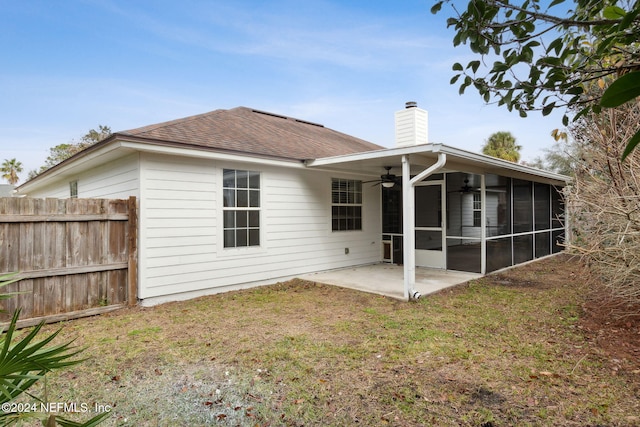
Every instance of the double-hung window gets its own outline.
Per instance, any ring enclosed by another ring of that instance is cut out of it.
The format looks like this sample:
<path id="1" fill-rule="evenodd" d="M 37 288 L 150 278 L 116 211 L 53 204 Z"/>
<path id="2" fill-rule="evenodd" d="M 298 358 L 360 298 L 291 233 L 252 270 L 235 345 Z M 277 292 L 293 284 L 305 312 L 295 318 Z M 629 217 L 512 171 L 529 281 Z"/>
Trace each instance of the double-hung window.
<path id="1" fill-rule="evenodd" d="M 70 198 L 77 198 L 78 196 L 78 184 L 77 180 L 76 180 L 69 182 L 70 196 Z"/>
<path id="2" fill-rule="evenodd" d="M 473 221 L 474 227 L 481 227 L 481 215 L 482 203 L 481 194 L 479 193 L 473 193 Z"/>
<path id="3" fill-rule="evenodd" d="M 341 179 L 333 178 L 332 181 L 332 231 L 339 231 L 362 230 L 362 181 L 356 180 Z"/>
<path id="4" fill-rule="evenodd" d="M 223 169 L 223 220 L 224 248 L 230 248 L 256 246 L 260 246 L 260 173 L 254 171 Z"/>

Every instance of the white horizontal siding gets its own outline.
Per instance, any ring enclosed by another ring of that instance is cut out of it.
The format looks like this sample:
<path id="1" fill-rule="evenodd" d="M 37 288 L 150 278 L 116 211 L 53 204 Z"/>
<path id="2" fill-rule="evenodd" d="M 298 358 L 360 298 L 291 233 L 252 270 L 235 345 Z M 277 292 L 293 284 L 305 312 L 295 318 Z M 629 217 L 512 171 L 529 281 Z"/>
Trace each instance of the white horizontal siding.
<path id="1" fill-rule="evenodd" d="M 37 198 L 70 198 L 70 193 L 69 180 L 64 179 L 60 179 L 52 182 L 44 187 L 34 191 L 29 192 L 27 195 L 28 197 Z"/>
<path id="2" fill-rule="evenodd" d="M 111 161 L 99 167 L 73 175 L 66 175 L 62 177 L 51 179 L 50 184 L 40 190 L 29 193 L 28 197 L 35 197 L 70 198 L 69 182 L 78 181 L 78 198 L 92 198 L 125 199 L 131 196 L 139 197 L 139 175 L 138 154 L 132 154 L 125 157 Z"/>
<path id="3" fill-rule="evenodd" d="M 162 286 L 164 280 L 188 272 L 195 272 L 203 270 L 202 265 L 211 265 L 215 258 L 216 220 L 215 199 L 216 201 L 214 165 L 212 161 L 178 158 L 156 155 L 144 154 L 141 159 L 142 170 L 141 174 L 142 188 L 140 205 L 139 296 L 144 298 L 148 288 Z M 176 284 L 180 284 L 181 280 L 176 280 Z"/>
<path id="4" fill-rule="evenodd" d="M 158 233 L 159 235 L 153 238 L 148 238 L 144 245 L 149 251 L 151 253 L 153 249 L 158 249 L 158 251 L 164 251 L 167 247 L 179 248 L 187 246 L 199 246 L 208 245 L 215 249 L 215 246 L 213 242 L 215 235 L 214 233 L 209 235 L 185 236 L 166 236 L 161 233 Z M 159 252 L 156 256 L 162 255 Z"/>
<path id="5" fill-rule="evenodd" d="M 473 203 L 474 193 L 468 193 L 463 195 L 462 200 L 463 205 L 462 208 L 462 236 L 466 237 L 477 238 L 481 238 L 481 227 L 474 226 Z"/>
<path id="6" fill-rule="evenodd" d="M 224 289 L 317 271 L 376 262 L 380 260 L 380 187 L 364 186 L 363 224 L 364 230 L 352 232 L 331 232 L 331 179 L 335 174 L 294 168 L 259 167 L 255 164 L 234 164 L 194 159 L 178 159 L 155 155 L 144 155 L 142 178 L 140 272 L 140 297 L 172 299 L 171 295 L 196 292 L 209 293 Z M 222 233 L 222 219 L 221 176 L 223 168 L 259 171 L 261 175 L 261 247 L 241 248 L 223 248 Z M 351 178 L 341 173 L 340 178 Z M 345 248 L 349 248 L 349 255 L 345 254 Z"/>
<path id="7" fill-rule="evenodd" d="M 499 195 L 494 193 L 487 192 L 486 195 L 486 203 L 485 203 L 487 235 L 489 237 L 493 235 L 497 232 L 497 228 L 499 225 L 498 217 L 499 219 Z"/>
<path id="8" fill-rule="evenodd" d="M 461 194 L 453 193 L 448 196 L 448 213 L 447 236 L 481 238 L 481 227 L 475 227 L 473 219 L 473 193 L 469 193 Z"/>

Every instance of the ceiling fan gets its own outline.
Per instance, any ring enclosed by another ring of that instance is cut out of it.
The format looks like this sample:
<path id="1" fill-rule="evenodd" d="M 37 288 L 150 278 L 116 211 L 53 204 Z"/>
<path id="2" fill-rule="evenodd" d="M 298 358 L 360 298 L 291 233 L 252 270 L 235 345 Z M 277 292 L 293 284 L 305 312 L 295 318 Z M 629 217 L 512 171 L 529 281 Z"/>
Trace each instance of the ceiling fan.
<path id="1" fill-rule="evenodd" d="M 465 178 L 464 183 L 465 184 L 461 187 L 460 188 L 460 193 L 470 193 L 476 191 L 478 191 L 478 189 L 470 186 L 469 183 L 469 178 Z"/>
<path id="2" fill-rule="evenodd" d="M 386 174 L 381 175 L 379 180 L 365 181 L 362 183 L 368 183 L 375 182 L 374 186 L 381 184 L 385 188 L 390 188 L 394 186 L 397 178 L 396 175 L 389 173 L 392 168 L 391 166 L 385 166 Z"/>
<path id="3" fill-rule="evenodd" d="M 464 181 L 464 185 L 460 187 L 460 189 L 456 191 L 451 191 L 448 193 L 454 193 L 458 192 L 461 194 L 463 194 L 477 192 L 481 189 L 473 187 L 472 188 L 469 184 L 469 180 L 467 177 Z"/>

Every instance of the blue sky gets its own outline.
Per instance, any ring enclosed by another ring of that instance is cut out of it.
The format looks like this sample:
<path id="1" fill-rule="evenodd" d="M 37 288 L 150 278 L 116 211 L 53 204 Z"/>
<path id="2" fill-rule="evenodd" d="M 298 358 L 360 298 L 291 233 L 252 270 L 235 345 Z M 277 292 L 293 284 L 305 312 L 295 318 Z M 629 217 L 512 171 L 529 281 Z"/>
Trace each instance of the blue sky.
<path id="1" fill-rule="evenodd" d="M 544 118 L 537 112 L 525 120 L 501 107 L 486 105 L 472 89 L 460 97 L 457 86 L 450 85 L 452 63 L 472 60 L 468 48 L 452 48 L 453 31 L 446 28 L 447 8 L 435 16 L 430 13 L 431 0 L 371 1 L 307 0 L 303 1 L 181 0 L 127 1 L 111 0 L 20 1 L 0 0 L 0 50 L 3 56 L 0 71 L 0 160 L 15 158 L 23 163 L 25 170 L 20 177 L 43 164 L 50 147 L 79 139 L 89 130 L 103 124 L 119 131 L 214 110 L 246 106 L 315 122 L 390 148 L 394 145 L 393 114 L 411 100 L 429 112 L 429 140 L 479 152 L 486 139 L 496 131 L 511 131 L 523 147 L 523 160 L 530 160 L 552 145 L 551 130 L 560 126 L 560 115 Z"/>

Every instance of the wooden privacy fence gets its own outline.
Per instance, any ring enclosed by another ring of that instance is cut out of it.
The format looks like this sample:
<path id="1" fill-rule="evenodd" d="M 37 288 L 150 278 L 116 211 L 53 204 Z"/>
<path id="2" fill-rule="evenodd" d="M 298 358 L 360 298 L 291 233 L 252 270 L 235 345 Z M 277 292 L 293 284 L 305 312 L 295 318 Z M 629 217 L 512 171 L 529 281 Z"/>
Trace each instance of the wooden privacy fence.
<path id="1" fill-rule="evenodd" d="M 1 301 L 0 306 L 9 313 L 0 315 L 0 321 L 7 322 L 16 308 L 21 308 L 19 327 L 25 327 L 44 321 L 51 322 L 103 313 L 136 303 L 137 279 L 137 221 L 136 198 L 132 197 L 127 200 L 0 198 L 0 274 L 19 272 L 19 281 L 0 289 L 0 293 L 21 292 L 17 296 Z"/>

